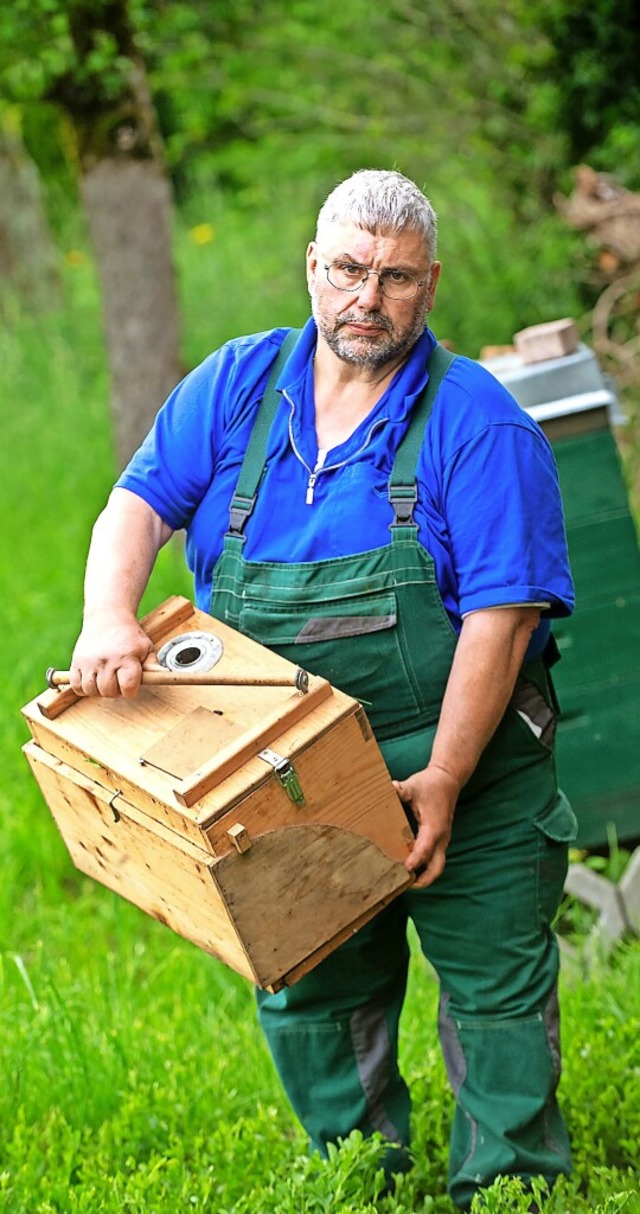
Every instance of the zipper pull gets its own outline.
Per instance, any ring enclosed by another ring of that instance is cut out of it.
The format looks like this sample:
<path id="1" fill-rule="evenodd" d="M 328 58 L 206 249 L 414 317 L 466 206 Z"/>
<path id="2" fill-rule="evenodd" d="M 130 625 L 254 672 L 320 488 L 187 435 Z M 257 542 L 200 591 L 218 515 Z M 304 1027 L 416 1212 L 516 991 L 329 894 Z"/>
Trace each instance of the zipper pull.
<path id="1" fill-rule="evenodd" d="M 306 496 L 306 505 L 312 505 L 314 498 L 314 490 L 318 474 L 322 469 L 326 461 L 328 450 L 320 448 L 318 454 L 314 469 L 310 473 L 308 481 Z"/>

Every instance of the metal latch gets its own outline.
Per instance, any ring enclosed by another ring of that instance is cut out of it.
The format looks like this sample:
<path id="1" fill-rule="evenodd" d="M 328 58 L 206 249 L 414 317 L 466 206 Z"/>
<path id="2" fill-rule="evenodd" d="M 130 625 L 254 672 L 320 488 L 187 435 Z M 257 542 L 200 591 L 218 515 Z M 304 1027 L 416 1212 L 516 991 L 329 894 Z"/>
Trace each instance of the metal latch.
<path id="1" fill-rule="evenodd" d="M 268 748 L 258 753 L 259 757 L 271 766 L 290 799 L 297 805 L 305 805 L 305 798 L 297 774 L 289 759 Z"/>

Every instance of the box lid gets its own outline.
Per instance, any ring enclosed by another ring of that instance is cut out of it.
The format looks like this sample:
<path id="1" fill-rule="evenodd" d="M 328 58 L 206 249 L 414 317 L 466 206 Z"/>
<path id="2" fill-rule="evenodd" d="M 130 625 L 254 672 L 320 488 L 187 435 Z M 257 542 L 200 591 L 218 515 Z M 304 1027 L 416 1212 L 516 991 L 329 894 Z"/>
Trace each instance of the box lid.
<path id="1" fill-rule="evenodd" d="M 221 680 L 207 685 L 144 685 L 135 700 L 76 697 L 67 690 L 45 692 L 22 709 L 34 737 L 46 750 L 88 774 L 103 786 L 149 799 L 165 819 L 195 838 L 232 795 L 238 796 L 247 782 L 254 785 L 273 771 L 255 757 L 283 735 L 293 753 L 361 706 L 322 678 L 310 675 L 300 691 L 297 667 L 271 651 L 193 607 L 186 599 L 167 600 L 177 610 L 172 614 L 166 604 L 141 622 L 156 645 L 194 630 L 216 636 L 222 652 L 209 677 Z M 237 775 L 246 763 L 250 770 Z M 264 684 L 271 677 L 275 685 Z"/>
<path id="2" fill-rule="evenodd" d="M 605 424 L 620 424 L 624 419 L 615 391 L 610 381 L 601 370 L 595 353 L 581 342 L 576 351 L 567 355 L 526 365 L 517 352 L 504 353 L 481 360 L 482 364 L 508 389 L 520 405 L 540 423 L 569 414 L 575 417 L 581 413 L 587 414 L 595 408 L 606 409 L 609 418 L 604 418 Z"/>

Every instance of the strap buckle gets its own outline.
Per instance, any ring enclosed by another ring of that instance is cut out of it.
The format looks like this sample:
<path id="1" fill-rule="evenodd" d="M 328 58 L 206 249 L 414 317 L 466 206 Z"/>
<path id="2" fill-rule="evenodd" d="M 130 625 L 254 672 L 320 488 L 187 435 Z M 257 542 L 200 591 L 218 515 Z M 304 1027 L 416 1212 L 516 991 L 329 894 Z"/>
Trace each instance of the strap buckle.
<path id="1" fill-rule="evenodd" d="M 409 485 L 395 484 L 388 485 L 388 498 L 394 510 L 394 519 L 390 525 L 391 529 L 396 526 L 416 526 L 413 513 L 418 497 L 416 481 Z"/>
<path id="2" fill-rule="evenodd" d="M 243 542 L 247 539 L 244 534 L 244 530 L 246 523 L 252 512 L 256 501 L 256 494 L 250 497 L 238 494 L 235 494 L 230 505 L 229 516 L 229 527 L 226 534 L 232 536 L 239 537 Z"/>

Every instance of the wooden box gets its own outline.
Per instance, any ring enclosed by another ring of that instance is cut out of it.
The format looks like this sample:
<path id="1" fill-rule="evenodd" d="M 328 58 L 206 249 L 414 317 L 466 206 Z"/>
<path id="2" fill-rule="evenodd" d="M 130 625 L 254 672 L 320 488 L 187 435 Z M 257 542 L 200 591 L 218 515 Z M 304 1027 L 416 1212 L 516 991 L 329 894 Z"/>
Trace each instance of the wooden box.
<path id="1" fill-rule="evenodd" d="M 47 691 L 23 708 L 34 739 L 23 748 L 75 865 L 265 989 L 274 990 L 296 981 L 413 881 L 403 864 L 414 838 L 361 705 L 317 676 L 306 679 L 288 662 L 175 596 L 142 621 L 157 650 L 194 632 L 209 637 L 222 653 L 202 686 L 196 673 L 176 674 L 174 684 L 145 683 L 135 700 L 78 699 L 70 689 Z"/>

